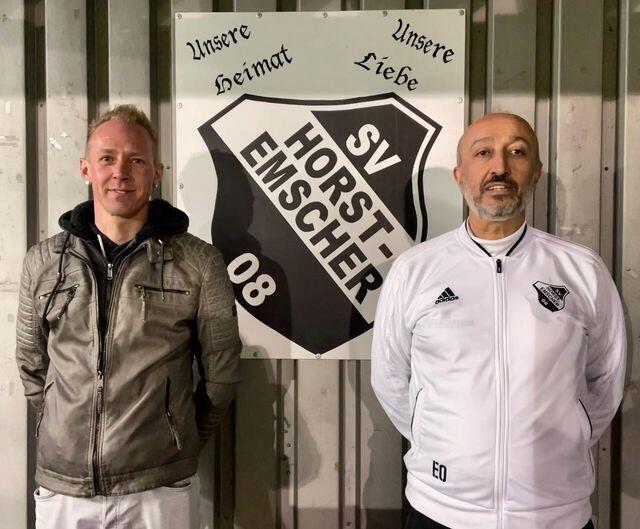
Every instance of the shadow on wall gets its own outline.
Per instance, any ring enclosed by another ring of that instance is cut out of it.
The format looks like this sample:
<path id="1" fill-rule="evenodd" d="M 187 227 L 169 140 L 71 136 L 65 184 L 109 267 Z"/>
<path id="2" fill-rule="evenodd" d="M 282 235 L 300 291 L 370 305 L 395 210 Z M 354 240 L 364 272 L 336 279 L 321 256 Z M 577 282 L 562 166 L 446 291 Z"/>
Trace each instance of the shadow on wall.
<path id="1" fill-rule="evenodd" d="M 235 525 L 238 529 L 279 529 L 293 526 L 284 522 L 292 519 L 296 506 L 293 502 L 295 490 L 314 480 L 318 476 L 321 461 L 316 445 L 300 415 L 296 418 L 283 414 L 283 400 L 287 394 L 292 395 L 296 379 L 282 380 L 282 365 L 293 360 L 243 360 L 242 371 L 243 380 L 237 400 L 236 446 Z M 294 446 L 287 439 L 294 439 L 292 428 L 296 429 L 297 454 Z"/>
<path id="2" fill-rule="evenodd" d="M 281 520 L 289 518 L 295 510 L 293 490 L 317 478 L 320 466 L 320 457 L 314 440 L 299 415 L 295 417 L 284 414 L 284 398 L 294 398 L 296 381 L 292 360 L 275 360 L 243 359 L 241 366 L 241 382 L 235 404 L 235 450 L 235 461 L 221 461 L 222 465 L 233 465 L 234 469 L 216 468 L 213 455 L 206 453 L 201 460 L 201 501 L 206 523 L 211 524 L 210 517 L 212 512 L 234 513 L 235 528 L 252 529 L 258 527 L 265 529 L 285 527 Z M 215 211 L 212 229 L 212 242 L 227 258 L 239 249 L 257 256 L 261 269 L 276 279 L 282 316 L 278 319 L 281 335 L 290 336 L 291 308 L 288 283 L 281 267 L 263 251 L 262 245 L 253 234 L 269 227 L 260 225 L 261 219 L 254 219 L 254 196 L 246 178 L 238 177 L 237 170 L 231 171 L 237 163 L 227 152 L 215 152 L 216 170 L 229 170 L 217 180 L 220 196 L 234 196 L 234 203 L 221 202 L 212 196 L 209 203 L 201 194 L 217 187 L 206 181 L 204 190 L 193 184 L 207 174 L 216 179 L 208 153 L 190 160 L 183 173 L 191 183 L 182 190 L 182 198 L 188 210 L 208 207 L 207 213 Z M 215 505 L 216 497 L 231 498 L 229 492 L 220 495 L 219 490 L 235 490 L 233 505 Z M 263 359 L 266 353 L 252 344 L 244 344 L 256 350 Z M 242 295 L 242 285 L 234 285 L 236 298 Z M 292 401 L 286 410 L 294 411 L 294 405 Z M 278 244 L 271 239 L 270 244 Z"/>
<path id="3" fill-rule="evenodd" d="M 370 430 L 362 432 L 363 437 L 367 434 L 368 466 L 362 469 L 361 524 L 368 529 L 388 529 L 392 527 L 401 527 L 403 498 L 404 491 L 403 482 L 404 466 L 402 460 L 402 438 L 389 421 L 377 401 L 365 401 L 361 402 L 372 417 L 372 426 Z"/>
<path id="4" fill-rule="evenodd" d="M 370 383 L 371 361 L 359 361 L 356 369 L 347 370 L 349 375 L 347 383 L 355 393 L 360 405 L 360 443 L 356 448 L 356 456 L 358 460 L 358 475 L 360 496 L 357 500 L 359 504 L 359 521 L 355 526 L 370 529 L 378 529 L 401 528 L 402 520 L 404 469 L 402 458 L 403 452 L 403 438 L 390 421 L 377 400 Z"/>
<path id="5" fill-rule="evenodd" d="M 626 388 L 622 414 L 622 423 L 626 426 L 623 430 L 623 437 L 622 442 L 626 449 L 622 451 L 621 472 L 622 481 L 624 484 L 623 493 L 636 499 L 640 499 L 640 466 L 640 459 L 636 448 L 640 446 L 640 380 L 634 380 L 629 382 Z"/>

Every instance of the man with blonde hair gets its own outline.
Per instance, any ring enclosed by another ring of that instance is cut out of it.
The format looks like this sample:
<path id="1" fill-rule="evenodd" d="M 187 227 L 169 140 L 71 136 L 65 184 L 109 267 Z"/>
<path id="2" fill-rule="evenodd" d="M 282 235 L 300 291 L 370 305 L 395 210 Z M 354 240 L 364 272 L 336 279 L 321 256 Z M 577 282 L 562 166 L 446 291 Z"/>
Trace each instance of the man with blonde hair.
<path id="1" fill-rule="evenodd" d="M 625 326 L 620 299 L 604 263 L 594 251 L 531 228 L 525 221 L 525 209 L 541 173 L 537 138 L 526 120 L 511 114 L 489 114 L 469 126 L 460 140 L 454 177 L 469 208 L 469 217 L 458 229 L 411 248 L 396 260 L 383 286 L 375 319 L 372 358 L 372 386 L 390 419 L 412 446 L 405 458 L 408 475 L 406 493 L 410 508 L 405 529 L 592 529 L 590 497 L 595 485 L 595 472 L 590 450 L 606 429 L 622 398 L 625 364 Z"/>
<path id="2" fill-rule="evenodd" d="M 26 256 L 21 281 L 16 357 L 27 397 L 37 410 L 36 525 L 37 529 L 110 528 L 198 528 L 196 473 L 199 453 L 233 397 L 238 378 L 240 344 L 233 295 L 222 256 L 214 247 L 187 233 L 188 216 L 163 200 L 149 200 L 162 175 L 154 129 L 145 114 L 131 105 L 121 105 L 101 116 L 89 126 L 85 155 L 80 161 L 80 172 L 94 197 L 59 217 L 62 232 L 32 247 Z M 201 378 L 194 391 L 192 370 L 194 362 Z"/>

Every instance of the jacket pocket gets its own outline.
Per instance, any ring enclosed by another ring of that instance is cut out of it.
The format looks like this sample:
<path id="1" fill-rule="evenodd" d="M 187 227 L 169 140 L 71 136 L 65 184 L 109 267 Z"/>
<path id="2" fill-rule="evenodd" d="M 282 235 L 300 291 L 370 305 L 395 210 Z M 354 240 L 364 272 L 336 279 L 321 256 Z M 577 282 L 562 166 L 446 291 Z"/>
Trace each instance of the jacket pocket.
<path id="1" fill-rule="evenodd" d="M 413 451 L 417 451 L 419 446 L 420 432 L 420 427 L 421 409 L 420 404 L 421 400 L 421 396 L 423 393 L 424 387 L 421 387 L 418 391 L 416 395 L 413 408 L 410 428 L 411 434 L 411 443 Z"/>
<path id="2" fill-rule="evenodd" d="M 36 502 L 46 501 L 56 496 L 56 493 L 45 488 L 40 486 L 34 490 L 33 496 Z"/>
<path id="3" fill-rule="evenodd" d="M 62 294 L 65 294 L 65 298 L 62 305 L 55 315 L 55 319 L 60 320 L 66 312 L 69 305 L 75 296 L 77 290 L 80 285 L 79 282 L 68 287 L 61 288 L 55 291 L 55 295 L 56 297 Z M 54 290 L 46 292 L 38 296 L 38 300 L 45 300 L 51 296 Z M 52 310 L 51 308 L 48 310 Z"/>
<path id="4" fill-rule="evenodd" d="M 46 397 L 49 390 L 54 383 L 54 379 L 51 379 L 45 386 L 43 390 L 43 395 L 42 404 L 39 411 L 36 425 L 35 434 L 36 440 L 39 436 L 39 432 L 40 426 L 44 416 Z"/>
<path id="5" fill-rule="evenodd" d="M 195 476 L 189 478 L 178 481 L 169 485 L 164 486 L 163 488 L 169 491 L 174 492 L 183 492 L 188 491 L 192 488 L 195 481 Z"/>
<path id="6" fill-rule="evenodd" d="M 165 384 L 165 415 L 171 436 L 172 444 L 176 447 L 178 451 L 182 450 L 182 446 L 177 428 L 171 412 L 171 380 L 167 376 Z"/>
<path id="7" fill-rule="evenodd" d="M 586 443 L 587 457 L 589 461 L 591 473 L 595 473 L 595 467 L 592 453 L 590 448 L 592 435 L 593 435 L 593 428 L 591 420 L 585 406 L 580 398 L 577 399 L 578 405 L 578 411 L 581 418 L 581 424 L 583 435 L 585 439 Z"/>
<path id="8" fill-rule="evenodd" d="M 147 309 L 147 301 L 150 296 L 158 297 L 162 301 L 166 300 L 166 294 L 189 296 L 191 295 L 191 291 L 186 289 L 162 288 L 141 284 L 135 284 L 134 286 L 139 293 L 142 306 L 142 317 L 143 321 L 146 321 Z"/>

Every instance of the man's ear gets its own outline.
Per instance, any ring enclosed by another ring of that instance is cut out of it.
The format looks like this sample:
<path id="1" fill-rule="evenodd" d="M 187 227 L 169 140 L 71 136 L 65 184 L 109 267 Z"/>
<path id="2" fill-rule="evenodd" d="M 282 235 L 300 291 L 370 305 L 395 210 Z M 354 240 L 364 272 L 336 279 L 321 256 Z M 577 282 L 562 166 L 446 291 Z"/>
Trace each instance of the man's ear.
<path id="1" fill-rule="evenodd" d="M 540 177 L 542 173 L 542 162 L 538 160 L 534 175 L 534 187 L 536 186 Z"/>
<path id="2" fill-rule="evenodd" d="M 460 166 L 456 166 L 453 170 L 453 176 L 455 181 L 459 188 L 460 189 L 462 189 L 462 172 Z"/>
<path id="3" fill-rule="evenodd" d="M 87 160 L 84 158 L 80 158 L 79 163 L 80 171 L 85 181 L 89 181 L 89 168 Z"/>
<path id="4" fill-rule="evenodd" d="M 157 161 L 156 163 L 155 161 L 154 178 L 154 185 L 159 185 L 161 182 L 161 178 L 162 180 L 164 166 L 161 162 Z"/>

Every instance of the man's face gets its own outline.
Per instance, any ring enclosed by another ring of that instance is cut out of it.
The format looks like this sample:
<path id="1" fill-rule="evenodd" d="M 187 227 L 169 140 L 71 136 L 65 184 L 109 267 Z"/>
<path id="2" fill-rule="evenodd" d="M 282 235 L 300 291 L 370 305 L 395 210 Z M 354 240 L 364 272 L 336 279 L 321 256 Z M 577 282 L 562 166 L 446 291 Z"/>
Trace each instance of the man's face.
<path id="1" fill-rule="evenodd" d="M 480 119 L 470 126 L 462 137 L 459 146 L 459 164 L 454 170 L 454 177 L 470 209 L 470 214 L 485 220 L 501 221 L 523 215 L 541 172 L 541 164 L 538 157 L 538 145 L 535 135 L 526 122 L 513 115 L 505 114 L 493 114 Z"/>
<path id="2" fill-rule="evenodd" d="M 85 179 L 91 183 L 93 193 L 96 216 L 103 218 L 116 217 L 131 219 L 146 215 L 149 199 L 154 182 L 159 181 L 162 175 L 161 165 L 155 161 L 152 139 L 148 133 L 141 125 L 129 124 L 117 119 L 112 119 L 100 125 L 90 138 L 85 158 L 80 161 L 81 171 Z"/>

